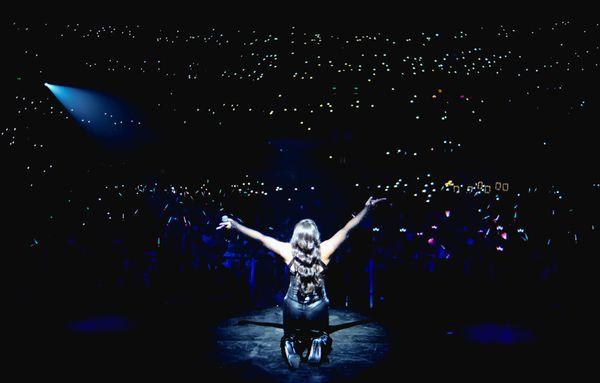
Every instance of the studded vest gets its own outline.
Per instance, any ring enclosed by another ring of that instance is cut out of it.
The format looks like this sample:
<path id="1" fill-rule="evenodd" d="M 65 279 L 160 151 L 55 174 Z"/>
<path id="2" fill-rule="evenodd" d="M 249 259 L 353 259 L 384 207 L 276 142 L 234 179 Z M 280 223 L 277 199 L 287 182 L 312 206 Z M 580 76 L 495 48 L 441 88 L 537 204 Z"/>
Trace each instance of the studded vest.
<path id="1" fill-rule="evenodd" d="M 320 287 L 316 287 L 314 291 L 307 295 L 303 293 L 300 284 L 295 279 L 296 272 L 291 270 L 294 263 L 299 264 L 303 262 L 297 257 L 295 257 L 289 262 L 288 267 L 290 270 L 290 281 L 286 297 L 302 304 L 310 304 L 322 299 L 328 300 L 325 288 L 325 282 Z M 323 277 L 328 267 L 320 258 L 318 261 L 324 270 L 320 273 Z"/>

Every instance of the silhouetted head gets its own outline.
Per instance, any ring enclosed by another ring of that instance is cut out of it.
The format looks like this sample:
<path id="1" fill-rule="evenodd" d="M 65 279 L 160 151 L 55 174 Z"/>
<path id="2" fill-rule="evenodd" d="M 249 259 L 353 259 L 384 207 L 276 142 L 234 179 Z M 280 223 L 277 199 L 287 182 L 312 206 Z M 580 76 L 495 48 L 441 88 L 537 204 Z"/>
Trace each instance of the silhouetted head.
<path id="1" fill-rule="evenodd" d="M 315 223 L 312 219 L 303 219 L 295 225 L 292 237 L 291 243 L 293 248 L 296 248 L 303 252 L 308 253 L 312 252 L 314 248 L 320 246 L 320 234 L 318 229 Z"/>
<path id="2" fill-rule="evenodd" d="M 324 281 L 321 274 L 324 269 L 319 261 L 321 255 L 320 250 L 320 234 L 316 224 L 312 219 L 303 219 L 295 225 L 291 241 L 292 251 L 292 255 L 299 260 L 294 263 L 296 281 L 300 285 L 300 289 L 303 294 L 309 294 L 313 292 L 315 288 L 323 285 Z"/>

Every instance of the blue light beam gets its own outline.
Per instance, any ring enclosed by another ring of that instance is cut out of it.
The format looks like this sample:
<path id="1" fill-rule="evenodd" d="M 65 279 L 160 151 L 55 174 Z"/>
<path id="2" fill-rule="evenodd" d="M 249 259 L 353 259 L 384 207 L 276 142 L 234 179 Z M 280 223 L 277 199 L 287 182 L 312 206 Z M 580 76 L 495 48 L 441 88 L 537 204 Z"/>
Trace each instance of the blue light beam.
<path id="1" fill-rule="evenodd" d="M 43 83 L 54 95 L 66 109 L 80 126 L 84 127 L 88 133 L 109 145 L 118 146 L 130 146 L 144 142 L 147 138 L 148 132 L 143 128 L 143 124 L 134 109 L 127 103 L 116 98 L 96 91 L 91 90 Z"/>

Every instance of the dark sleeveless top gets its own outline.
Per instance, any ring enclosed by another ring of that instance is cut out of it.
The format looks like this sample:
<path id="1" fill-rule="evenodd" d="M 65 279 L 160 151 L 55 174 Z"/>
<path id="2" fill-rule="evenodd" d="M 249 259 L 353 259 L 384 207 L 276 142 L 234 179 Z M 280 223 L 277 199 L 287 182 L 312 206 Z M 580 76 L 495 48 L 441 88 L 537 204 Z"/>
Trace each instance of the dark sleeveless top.
<path id="1" fill-rule="evenodd" d="M 295 276 L 296 272 L 291 272 L 291 267 L 294 262 L 299 263 L 303 262 L 296 256 L 288 263 L 288 268 L 290 268 L 290 281 L 286 297 L 295 301 L 299 303 L 306 304 L 310 304 L 318 301 L 322 299 L 328 302 L 328 300 L 325 288 L 325 283 L 320 287 L 316 287 L 314 291 L 310 294 L 306 295 L 302 292 L 301 287 L 296 281 Z M 318 262 L 323 268 L 321 275 L 326 274 L 327 266 L 319 257 Z"/>

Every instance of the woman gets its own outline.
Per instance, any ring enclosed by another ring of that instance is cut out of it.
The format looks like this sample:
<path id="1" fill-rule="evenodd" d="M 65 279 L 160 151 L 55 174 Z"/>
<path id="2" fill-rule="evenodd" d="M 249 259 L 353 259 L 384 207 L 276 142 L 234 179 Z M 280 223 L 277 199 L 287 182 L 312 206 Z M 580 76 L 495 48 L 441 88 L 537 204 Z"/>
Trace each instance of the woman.
<path id="1" fill-rule="evenodd" d="M 290 368 L 298 368 L 302 359 L 311 364 L 319 364 L 327 355 L 331 349 L 332 341 L 328 334 L 329 320 L 328 311 L 329 301 L 326 294 L 324 276 L 328 264 L 332 255 L 347 237 L 350 231 L 357 226 L 371 209 L 387 198 L 375 199 L 370 197 L 361 212 L 353 218 L 341 229 L 328 240 L 321 242 L 319 230 L 312 219 L 303 219 L 296 224 L 290 242 L 283 242 L 246 227 L 226 216 L 217 228 L 236 229 L 241 233 L 260 242 L 269 249 L 283 258 L 290 271 L 290 281 L 283 305 L 283 319 L 284 335 L 281 342 L 282 352 Z M 303 355 L 310 343 L 310 349 L 307 357 Z"/>

